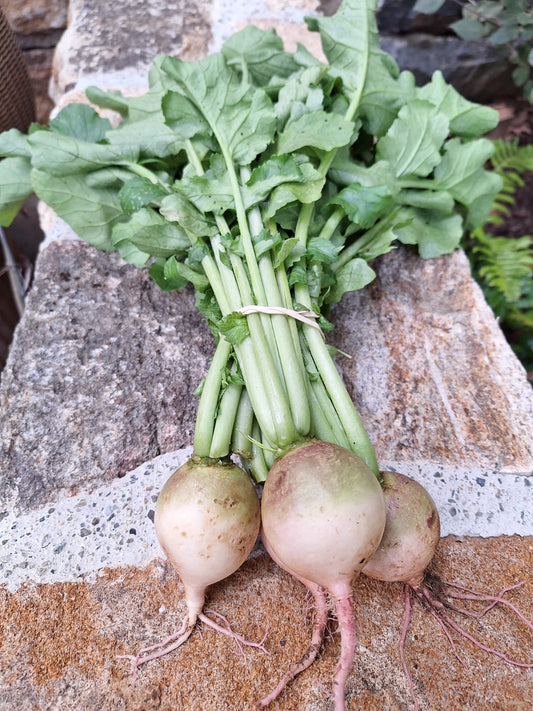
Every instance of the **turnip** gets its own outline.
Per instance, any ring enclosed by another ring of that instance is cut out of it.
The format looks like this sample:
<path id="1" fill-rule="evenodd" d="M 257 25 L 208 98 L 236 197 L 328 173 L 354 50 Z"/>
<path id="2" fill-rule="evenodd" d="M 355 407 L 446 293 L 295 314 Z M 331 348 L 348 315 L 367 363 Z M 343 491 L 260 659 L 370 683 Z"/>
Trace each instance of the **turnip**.
<path id="1" fill-rule="evenodd" d="M 520 667 L 533 667 L 533 663 L 525 663 L 513 660 L 503 653 L 484 644 L 467 631 L 450 615 L 451 611 L 479 619 L 498 603 L 510 608 L 533 632 L 533 626 L 516 607 L 503 598 L 503 594 L 519 585 L 512 585 L 496 595 L 484 594 L 443 581 L 433 573 L 428 573 L 427 568 L 433 558 L 440 539 L 440 522 L 436 505 L 427 490 L 419 483 L 411 478 L 396 472 L 383 472 L 383 491 L 386 507 L 386 525 L 382 539 L 375 553 L 362 569 L 363 575 L 383 581 L 404 583 L 405 610 L 399 645 L 400 658 L 414 704 L 418 708 L 411 677 L 405 658 L 405 641 L 411 613 L 411 597 L 419 601 L 440 625 L 459 660 L 464 663 L 458 654 L 449 630 L 454 631 L 484 651 L 500 658 L 510 664 Z M 484 609 L 476 613 L 450 603 L 450 599 L 472 600 L 489 603 Z"/>
<path id="2" fill-rule="evenodd" d="M 179 575 L 184 587 L 187 616 L 180 630 L 163 642 L 143 649 L 136 655 L 122 655 L 132 661 L 134 673 L 139 665 L 166 654 L 180 646 L 188 639 L 198 619 L 233 638 L 240 644 L 262 646 L 245 640 L 227 627 L 222 627 L 208 618 L 203 611 L 207 587 L 234 573 L 247 558 L 257 539 L 260 523 L 260 510 L 258 497 L 250 478 L 241 468 L 230 462 L 205 463 L 189 460 L 168 479 L 160 492 L 155 509 L 155 528 L 158 539 L 169 561 Z"/>
<path id="3" fill-rule="evenodd" d="M 353 584 L 360 571 L 379 545 L 385 525 L 385 505 L 380 485 L 375 475 L 361 459 L 348 450 L 337 445 L 318 441 L 310 441 L 294 446 L 271 467 L 265 484 L 261 504 L 262 526 L 266 546 L 283 568 L 307 584 L 311 583 L 312 592 L 325 591 L 331 598 L 338 621 L 341 637 L 341 651 L 333 682 L 333 692 L 336 711 L 345 709 L 345 684 L 353 662 L 356 640 Z M 320 621 L 315 628 L 317 642 L 323 628 L 323 593 L 318 592 L 318 600 Z M 312 643 L 310 655 L 315 652 Z"/>

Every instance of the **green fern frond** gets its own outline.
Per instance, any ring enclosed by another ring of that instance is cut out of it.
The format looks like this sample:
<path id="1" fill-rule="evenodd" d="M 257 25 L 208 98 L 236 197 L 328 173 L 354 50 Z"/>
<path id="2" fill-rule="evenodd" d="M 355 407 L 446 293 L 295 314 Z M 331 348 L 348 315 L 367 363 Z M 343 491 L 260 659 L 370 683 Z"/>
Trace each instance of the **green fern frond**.
<path id="1" fill-rule="evenodd" d="M 497 317 L 515 353 L 527 370 L 533 372 L 533 237 L 528 235 L 518 238 L 498 237 L 488 233 L 482 226 L 469 233 L 464 246 L 472 267 L 472 274 L 481 287 L 489 304 Z M 494 152 L 490 161 L 492 170 L 502 178 L 502 188 L 494 200 L 491 213 L 485 225 L 504 225 L 516 204 L 516 191 L 526 183 L 522 177 L 527 171 L 533 171 L 533 145 L 519 146 L 517 140 L 493 140 Z"/>
<path id="2" fill-rule="evenodd" d="M 470 235 L 474 241 L 472 251 L 476 258 L 476 270 L 480 278 L 489 288 L 497 290 L 507 301 L 512 302 L 516 301 L 522 297 L 527 286 L 526 282 L 533 277 L 533 238 L 529 236 L 511 239 L 486 234 L 482 228 L 478 228 Z"/>
<path id="3" fill-rule="evenodd" d="M 504 223 L 515 203 L 515 194 L 517 189 L 526 185 L 521 174 L 533 169 L 533 145 L 523 146 L 518 146 L 518 138 L 511 141 L 499 139 L 493 140 L 494 152 L 490 160 L 492 169 L 502 178 L 503 183 L 501 191 L 496 195 L 488 221 L 489 224 L 500 225 Z"/>
<path id="4" fill-rule="evenodd" d="M 533 145 L 519 146 L 518 139 L 509 140 L 499 139 L 493 139 L 494 152 L 491 158 L 491 163 L 494 170 L 501 175 L 505 172 L 510 170 L 516 173 L 520 174 L 533 169 Z"/>

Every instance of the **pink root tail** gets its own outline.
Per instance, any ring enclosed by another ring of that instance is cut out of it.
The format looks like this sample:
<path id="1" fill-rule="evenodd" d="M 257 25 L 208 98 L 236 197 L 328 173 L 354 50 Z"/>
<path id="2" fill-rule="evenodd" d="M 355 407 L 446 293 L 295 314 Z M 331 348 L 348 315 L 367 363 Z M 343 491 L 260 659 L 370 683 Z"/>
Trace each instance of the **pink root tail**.
<path id="1" fill-rule="evenodd" d="M 326 596 L 322 588 L 306 581 L 306 586 L 311 592 L 313 596 L 315 608 L 315 615 L 313 627 L 311 643 L 304 654 L 297 663 L 292 666 L 283 677 L 275 688 L 265 697 L 261 700 L 255 703 L 255 708 L 263 708 L 267 706 L 278 697 L 289 683 L 299 674 L 310 666 L 315 660 L 322 645 L 329 614 L 329 609 L 327 603 Z"/>
<path id="2" fill-rule="evenodd" d="M 345 690 L 348 677 L 351 671 L 355 654 L 357 640 L 355 610 L 353 597 L 350 590 L 347 594 L 341 597 L 335 597 L 335 611 L 337 616 L 341 638 L 341 650 L 339 659 L 334 676 L 333 687 L 334 705 L 335 711 L 345 711 Z"/>

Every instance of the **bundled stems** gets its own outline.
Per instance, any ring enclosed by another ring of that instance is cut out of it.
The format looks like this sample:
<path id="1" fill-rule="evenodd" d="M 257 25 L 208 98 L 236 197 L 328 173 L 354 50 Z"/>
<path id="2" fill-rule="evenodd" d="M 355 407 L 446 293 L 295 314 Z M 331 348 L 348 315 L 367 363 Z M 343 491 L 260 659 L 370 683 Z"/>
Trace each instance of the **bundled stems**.
<path id="1" fill-rule="evenodd" d="M 201 261 L 223 316 L 252 306 L 246 317 L 249 336 L 231 345 L 221 336 L 201 395 L 194 445 L 196 456 L 215 458 L 227 456 L 233 451 L 233 442 L 243 457 L 252 452 L 248 465 L 257 481 L 265 480 L 266 460 L 275 458 L 264 454 L 270 449 L 279 456 L 291 445 L 305 438 L 314 436 L 347 447 L 359 455 L 378 476 L 378 468 L 374 453 L 361 421 L 328 350 L 321 332 L 311 326 L 298 324 L 290 314 L 294 309 L 292 294 L 284 267 L 275 268 L 269 253 L 256 259 L 253 240 L 265 229 L 259 207 L 246 212 L 240 186 L 250 178 L 250 168 L 242 168 L 238 177 L 230 157 L 223 151 L 234 194 L 238 227 L 245 261 L 235 252 L 226 255 L 221 236 L 231 231 L 221 215 L 214 217 L 220 234 L 210 239 L 211 253 Z M 233 352 L 237 360 L 245 387 L 225 383 L 224 378 Z M 296 233 L 304 244 L 313 205 L 303 205 Z M 311 300 L 306 285 L 295 285 L 295 300 L 311 310 Z M 190 141 L 186 150 L 198 174 L 203 175 L 203 167 Z M 289 314 L 261 314 L 261 306 L 280 307 L 287 310 Z M 329 152 L 323 160 L 320 169 L 326 172 L 335 152 Z M 338 216 L 335 212 L 328 228 L 331 237 L 336 227 Z M 250 431 L 250 420 L 252 413 L 256 423 Z M 258 305 L 258 313 L 253 312 L 254 305 Z"/>

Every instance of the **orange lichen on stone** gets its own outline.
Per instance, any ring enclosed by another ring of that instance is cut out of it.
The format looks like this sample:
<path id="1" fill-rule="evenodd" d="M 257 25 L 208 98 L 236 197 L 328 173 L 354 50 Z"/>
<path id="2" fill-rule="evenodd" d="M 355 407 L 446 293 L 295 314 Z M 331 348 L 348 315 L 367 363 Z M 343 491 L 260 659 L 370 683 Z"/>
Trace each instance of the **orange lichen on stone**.
<path id="1" fill-rule="evenodd" d="M 278 568 L 264 553 L 249 560 L 230 578 L 210 588 L 206 607 L 226 616 L 235 631 L 251 640 L 259 641 L 268 627 L 267 653 L 247 648 L 242 655 L 233 641 L 200 624 L 182 649 L 142 667 L 136 680 L 128 663 L 115 657 L 161 640 L 178 628 L 185 610 L 183 588 L 176 574 L 158 559 L 146 568 L 105 571 L 95 580 L 44 585 L 26 585 L 13 594 L 0 589 L 0 709 L 81 711 L 100 708 L 121 711 L 221 711 L 245 711 L 272 689 L 286 669 L 306 650 L 311 634 L 312 611 L 306 589 Z M 472 711 L 482 708 L 523 711 L 530 708 L 533 670 L 513 668 L 464 641 L 457 644 L 466 666 L 456 658 L 436 621 L 419 606 L 414 609 L 405 647 L 420 711 L 439 709 Z M 354 585 L 358 619 L 358 647 L 347 689 L 347 711 L 375 711 L 413 708 L 397 651 L 403 611 L 403 587 L 361 578 Z M 491 538 L 442 539 L 431 570 L 447 581 L 489 593 L 523 580 L 525 585 L 506 595 L 528 618 L 533 620 L 533 538 L 512 537 Z M 340 645 L 333 620 L 318 660 L 297 678 L 270 707 L 273 711 L 327 711 L 330 706 L 331 681 Z M 489 644 L 525 661 L 533 661 L 533 633 L 508 609 L 498 605 L 479 621 L 461 617 L 458 621 Z"/>

